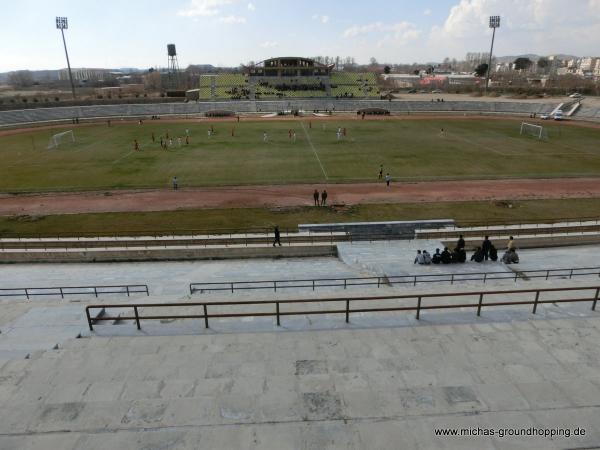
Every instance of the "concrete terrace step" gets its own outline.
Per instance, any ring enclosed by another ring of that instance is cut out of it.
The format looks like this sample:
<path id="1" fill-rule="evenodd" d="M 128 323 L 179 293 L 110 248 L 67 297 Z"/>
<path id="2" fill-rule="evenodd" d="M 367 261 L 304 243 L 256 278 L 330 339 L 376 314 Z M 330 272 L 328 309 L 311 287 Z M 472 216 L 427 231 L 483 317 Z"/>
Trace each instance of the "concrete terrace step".
<path id="1" fill-rule="evenodd" d="M 593 232 L 561 233 L 555 233 L 551 235 L 533 235 L 523 234 L 525 235 L 509 234 L 517 237 L 515 243 L 517 248 L 537 248 L 563 246 L 582 245 L 590 245 L 600 243 L 600 230 Z M 495 235 L 489 234 L 489 238 L 499 251 L 504 250 L 510 236 L 507 234 Z M 465 240 L 465 248 L 470 249 L 481 246 L 484 236 L 468 237 Z M 451 240 L 442 240 L 442 245 L 451 248 L 456 245 L 456 239 Z M 498 241 L 501 242 L 498 246 Z"/>
<path id="2" fill-rule="evenodd" d="M 457 237 L 462 234 L 464 237 L 471 236 L 482 236 L 499 233 L 512 235 L 529 234 L 533 235 L 540 234 L 547 234 L 571 232 L 600 231 L 600 220 L 589 220 L 591 221 L 551 223 L 547 224 L 542 223 L 536 224 L 500 225 L 475 227 L 452 227 L 432 229 L 419 229 L 414 231 L 417 238 L 441 238 L 445 239 L 453 237 Z"/>

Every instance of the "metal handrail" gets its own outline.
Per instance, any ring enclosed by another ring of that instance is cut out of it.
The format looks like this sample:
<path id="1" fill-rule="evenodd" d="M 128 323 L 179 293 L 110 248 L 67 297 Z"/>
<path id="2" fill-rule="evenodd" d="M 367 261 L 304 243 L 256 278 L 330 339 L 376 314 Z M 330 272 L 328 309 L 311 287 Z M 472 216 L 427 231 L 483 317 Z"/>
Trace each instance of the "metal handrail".
<path id="1" fill-rule="evenodd" d="M 592 302 L 591 310 L 595 311 L 600 294 L 600 286 L 530 289 L 483 291 L 451 292 L 428 294 L 416 294 L 384 296 L 349 297 L 278 300 L 233 301 L 225 302 L 206 302 L 143 304 L 108 304 L 88 305 L 85 310 L 89 328 L 93 332 L 93 325 L 99 321 L 135 320 L 137 329 L 141 329 L 141 320 L 158 320 L 203 319 L 206 328 L 209 328 L 209 318 L 258 317 L 276 317 L 277 326 L 280 326 L 281 316 L 338 314 L 345 314 L 346 323 L 349 323 L 350 314 L 354 313 L 404 311 L 416 311 L 416 317 L 418 321 L 422 310 L 469 308 L 477 308 L 477 316 L 481 316 L 482 307 L 521 305 L 534 305 L 531 313 L 536 314 L 538 305 L 552 303 Z M 209 314 L 208 307 L 223 306 L 271 305 L 275 307 L 274 312 L 217 313 Z M 360 307 L 356 309 L 350 309 L 351 302 L 362 301 L 389 300 L 409 300 L 417 300 L 417 305 L 370 308 Z M 164 315 L 140 315 L 140 308 L 179 308 L 202 307 L 202 314 Z M 315 303 L 334 303 L 344 302 L 346 306 L 342 309 L 337 309 L 293 311 L 281 311 L 281 305 Z M 424 305 L 422 301 L 435 298 L 448 298 L 462 296 L 474 296 L 478 299 L 476 303 L 444 304 Z M 548 292 L 574 292 L 576 291 L 594 291 L 592 297 L 548 299 L 541 299 L 541 294 Z M 502 295 L 503 299 L 512 294 L 535 294 L 534 300 L 498 301 L 484 303 L 485 296 L 496 295 Z M 105 316 L 91 317 L 90 310 L 100 310 L 105 312 L 107 308 L 114 309 L 133 309 L 134 316 Z"/>
<path id="2" fill-rule="evenodd" d="M 300 288 L 312 288 L 313 292 L 318 287 L 342 287 L 376 285 L 379 289 L 382 285 L 401 284 L 434 283 L 445 282 L 453 283 L 463 281 L 482 281 L 512 279 L 516 282 L 518 278 L 542 278 L 547 279 L 567 276 L 571 279 L 578 276 L 593 275 L 600 275 L 600 267 L 581 267 L 579 268 L 543 269 L 508 272 L 503 271 L 489 272 L 444 273 L 436 274 L 422 274 L 387 276 L 361 277 L 329 278 L 301 279 L 275 280 L 236 281 L 218 282 L 197 282 L 189 284 L 190 294 L 218 291 L 228 291 L 233 293 L 237 290 L 252 290 L 269 289 L 275 292 L 279 289 Z"/>
<path id="3" fill-rule="evenodd" d="M 107 285 L 85 286 L 40 287 L 10 288 L 0 288 L 0 297 L 9 297 L 24 296 L 28 299 L 34 296 L 55 296 L 59 295 L 64 299 L 65 295 L 94 295 L 95 297 L 106 294 L 127 294 L 128 298 L 131 294 L 144 293 L 149 297 L 149 290 L 147 285 L 143 284 L 134 284 L 132 285 Z"/>

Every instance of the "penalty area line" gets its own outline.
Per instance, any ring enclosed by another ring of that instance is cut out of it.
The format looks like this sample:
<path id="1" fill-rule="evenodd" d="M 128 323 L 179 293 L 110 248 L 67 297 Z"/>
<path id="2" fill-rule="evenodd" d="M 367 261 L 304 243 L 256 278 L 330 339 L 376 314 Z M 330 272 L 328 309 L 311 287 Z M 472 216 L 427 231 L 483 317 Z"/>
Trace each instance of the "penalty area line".
<path id="1" fill-rule="evenodd" d="M 301 122 L 302 127 L 305 135 L 310 146 L 319 164 L 323 174 L 325 178 L 325 180 L 328 180 L 328 176 L 320 159 L 310 136 L 304 124 L 304 122 Z"/>

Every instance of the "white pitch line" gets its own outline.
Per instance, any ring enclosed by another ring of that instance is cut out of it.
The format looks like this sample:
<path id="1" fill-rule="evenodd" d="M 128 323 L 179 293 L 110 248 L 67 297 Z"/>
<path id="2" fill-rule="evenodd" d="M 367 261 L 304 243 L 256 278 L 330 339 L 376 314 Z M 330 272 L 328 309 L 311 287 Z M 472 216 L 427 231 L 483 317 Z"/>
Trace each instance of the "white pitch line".
<path id="1" fill-rule="evenodd" d="M 313 144 L 312 140 L 305 127 L 304 122 L 301 122 L 302 127 L 305 134 L 308 142 L 313 151 L 316 158 L 320 166 L 324 176 L 326 180 L 328 180 L 328 176 Z"/>
<path id="2" fill-rule="evenodd" d="M 132 151 L 134 150 L 130 150 L 129 152 L 122 156 L 112 162 L 112 164 L 115 164 L 119 162 L 127 157 L 134 152 Z"/>

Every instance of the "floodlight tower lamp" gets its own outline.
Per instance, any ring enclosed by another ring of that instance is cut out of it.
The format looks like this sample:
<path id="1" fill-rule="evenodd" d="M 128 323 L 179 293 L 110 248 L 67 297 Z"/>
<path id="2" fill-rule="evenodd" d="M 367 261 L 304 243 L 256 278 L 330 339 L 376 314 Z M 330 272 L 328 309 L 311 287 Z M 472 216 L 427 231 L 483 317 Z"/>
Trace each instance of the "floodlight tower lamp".
<path id="1" fill-rule="evenodd" d="M 493 50 L 495 35 L 496 28 L 500 28 L 500 16 L 489 16 L 489 28 L 493 29 L 492 41 L 491 42 L 491 47 L 489 55 L 489 59 L 486 77 L 485 88 L 485 92 L 487 95 L 491 70 L 491 66 Z"/>
<path id="2" fill-rule="evenodd" d="M 67 17 L 56 17 L 56 28 L 60 30 L 62 36 L 67 62 L 69 76 L 73 98 L 76 98 L 74 85 L 71 68 L 68 53 L 64 34 L 64 30 L 68 28 L 68 21 Z"/>

